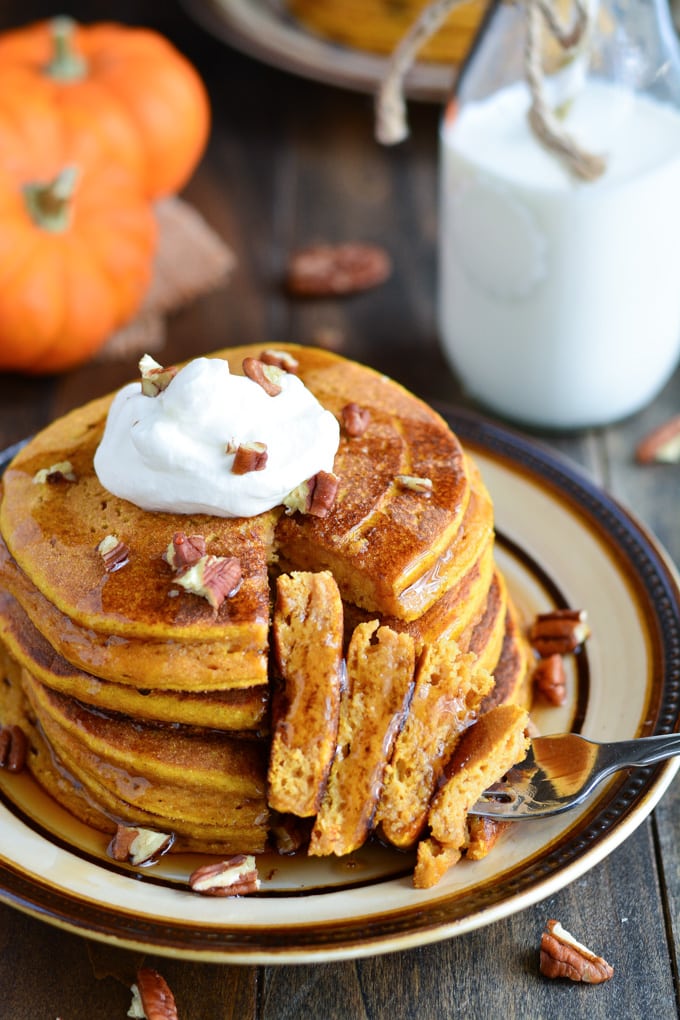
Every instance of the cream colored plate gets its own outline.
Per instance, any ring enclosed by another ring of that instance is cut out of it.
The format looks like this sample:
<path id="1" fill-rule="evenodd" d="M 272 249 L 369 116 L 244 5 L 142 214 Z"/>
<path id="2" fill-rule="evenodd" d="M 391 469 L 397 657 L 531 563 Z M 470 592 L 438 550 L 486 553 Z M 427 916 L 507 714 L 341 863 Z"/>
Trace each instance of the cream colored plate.
<path id="1" fill-rule="evenodd" d="M 386 58 L 328 42 L 306 31 L 285 13 L 283 0 L 182 0 L 187 11 L 213 34 L 246 53 L 271 65 L 314 80 L 362 92 L 374 92 L 386 72 Z M 412 68 L 405 81 L 405 92 L 411 99 L 442 102 L 451 91 L 455 69 L 446 65 L 420 62 Z"/>
<path id="2" fill-rule="evenodd" d="M 170 955 L 217 961 L 263 963 L 336 960 L 404 949 L 464 933 L 507 916 L 553 894 L 605 858 L 646 818 L 666 789 L 680 764 L 678 760 L 614 780 L 584 809 L 549 820 L 517 823 L 483 862 L 461 862 L 431 891 L 416 891 L 410 882 L 410 857 L 370 847 L 345 860 L 327 861 L 270 857 L 260 862 L 261 893 L 244 899 L 207 899 L 188 892 L 185 878 L 195 861 L 172 857 L 135 875 L 105 858 L 105 839 L 73 821 L 41 794 L 27 775 L 11 776 L 0 771 L 0 899 L 48 922 L 107 941 Z M 680 593 L 677 578 L 664 553 L 639 523 L 570 465 L 530 441 L 480 419 L 449 414 L 448 419 L 478 461 L 495 503 L 499 534 L 498 559 L 525 618 L 559 604 L 587 609 L 593 633 L 570 678 L 570 700 L 565 709 L 544 709 L 535 716 L 544 733 L 575 725 L 593 739 L 619 739 L 679 728 Z"/>

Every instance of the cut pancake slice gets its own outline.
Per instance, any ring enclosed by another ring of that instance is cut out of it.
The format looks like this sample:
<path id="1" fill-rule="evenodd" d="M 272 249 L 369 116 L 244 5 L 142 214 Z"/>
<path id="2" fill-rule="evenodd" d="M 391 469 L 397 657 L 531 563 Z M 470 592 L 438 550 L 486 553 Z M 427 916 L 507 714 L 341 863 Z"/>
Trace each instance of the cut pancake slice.
<path id="1" fill-rule="evenodd" d="M 415 657 L 412 638 L 405 634 L 399 634 L 374 622 L 358 625 L 352 636 L 347 655 L 347 688 L 341 700 L 337 748 L 323 800 L 315 821 L 308 852 L 313 856 L 348 854 L 362 845 L 369 833 L 382 787 L 384 770 L 405 717 L 412 691 Z"/>
<path id="2" fill-rule="evenodd" d="M 480 703 L 493 687 L 493 680 L 489 673 L 478 668 L 474 654 L 461 652 L 453 639 L 447 639 L 426 648 L 418 665 L 413 695 L 406 721 L 397 739 L 391 760 L 385 769 L 384 786 L 375 817 L 375 823 L 380 835 L 389 842 L 402 849 L 408 849 L 418 840 L 425 825 L 432 796 L 462 731 L 476 719 Z"/>
<path id="3" fill-rule="evenodd" d="M 528 712 L 517 705 L 500 705 L 485 714 L 463 734 L 446 769 L 446 778 L 433 800 L 428 816 L 431 835 L 419 843 L 414 883 L 417 888 L 426 888 L 436 883 L 446 869 L 458 860 L 468 838 L 466 823 L 468 812 L 484 791 L 502 778 L 514 765 L 523 760 L 530 742 L 526 731 L 529 721 Z"/>
<path id="4" fill-rule="evenodd" d="M 272 740 L 268 777 L 268 803 L 274 810 L 302 817 L 314 816 L 319 808 L 336 746 L 343 665 L 343 609 L 339 591 L 331 573 L 296 572 L 278 577 L 276 584 L 276 601 L 273 619 L 273 644 L 281 683 L 273 698 Z"/>

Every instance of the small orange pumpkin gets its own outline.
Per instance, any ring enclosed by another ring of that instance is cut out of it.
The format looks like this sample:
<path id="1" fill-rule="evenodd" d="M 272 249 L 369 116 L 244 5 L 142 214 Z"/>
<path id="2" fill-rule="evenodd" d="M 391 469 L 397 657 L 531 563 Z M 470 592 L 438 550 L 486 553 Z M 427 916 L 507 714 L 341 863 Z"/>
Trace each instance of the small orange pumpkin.
<path id="1" fill-rule="evenodd" d="M 148 288 L 151 278 L 157 230 L 155 216 L 136 179 L 115 163 L 105 161 L 80 171 L 70 165 L 49 180 L 25 182 L 0 169 L 0 369 L 44 374 L 69 369 L 87 361 L 113 331 L 134 317 Z"/>
<path id="2" fill-rule="evenodd" d="M 55 123 L 65 122 L 73 135 L 81 133 L 138 174 L 143 189 L 150 199 L 177 192 L 186 183 L 204 151 L 210 128 L 210 108 L 205 88 L 196 70 L 165 37 L 151 30 L 108 23 L 81 26 L 67 18 L 58 18 L 5 32 L 0 37 L 0 113 L 19 121 L 29 133 L 39 130 L 30 124 L 31 106 L 60 111 Z"/>

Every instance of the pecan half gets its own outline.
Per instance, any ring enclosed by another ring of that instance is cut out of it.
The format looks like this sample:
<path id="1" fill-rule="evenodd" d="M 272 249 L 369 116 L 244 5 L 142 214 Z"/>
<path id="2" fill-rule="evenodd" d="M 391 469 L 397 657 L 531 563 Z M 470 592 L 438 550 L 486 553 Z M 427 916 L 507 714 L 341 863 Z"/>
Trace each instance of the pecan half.
<path id="1" fill-rule="evenodd" d="M 228 897 L 242 895 L 258 891 L 260 884 L 255 859 L 252 855 L 239 854 L 229 859 L 212 864 L 203 865 L 196 869 L 189 877 L 189 883 L 192 890 L 204 895 Z"/>
<path id="2" fill-rule="evenodd" d="M 174 997 L 166 981 L 158 971 L 147 967 L 142 967 L 137 970 L 136 977 L 136 983 L 131 986 L 131 990 L 133 997 L 127 1016 L 137 1020 L 178 1020 L 178 1012 Z"/>
<path id="3" fill-rule="evenodd" d="M 0 768 L 4 768 L 13 773 L 20 773 L 24 768 L 26 763 L 28 744 L 26 736 L 21 728 L 17 725 L 0 728 Z"/>
<path id="4" fill-rule="evenodd" d="M 428 495 L 432 492 L 433 484 L 430 478 L 403 474 L 399 474 L 395 476 L 395 480 L 400 487 L 411 490 L 418 493 Z"/>
<path id="5" fill-rule="evenodd" d="M 188 536 L 182 532 L 176 532 L 163 555 L 166 562 L 175 570 L 181 570 L 198 562 L 206 551 L 206 539 L 201 535 L 194 535 Z"/>
<path id="6" fill-rule="evenodd" d="M 104 568 L 109 573 L 116 572 L 128 563 L 130 550 L 116 535 L 108 535 L 97 545 L 97 550 L 100 554 L 104 562 Z"/>
<path id="7" fill-rule="evenodd" d="M 533 678 L 534 689 L 551 704 L 557 706 L 564 705 L 566 698 L 566 673 L 562 656 L 556 652 L 539 660 L 534 669 Z"/>
<path id="8" fill-rule="evenodd" d="M 113 860 L 129 863 L 136 867 L 152 864 L 169 851 L 174 842 L 174 834 L 168 834 L 147 829 L 130 827 L 119 824 L 108 849 L 109 854 Z"/>
<path id="9" fill-rule="evenodd" d="M 676 415 L 664 422 L 645 436 L 637 445 L 635 453 L 636 459 L 640 464 L 661 463 L 680 463 L 680 415 Z"/>
<path id="10" fill-rule="evenodd" d="M 551 612 L 538 614 L 530 628 L 528 636 L 531 645 L 542 659 L 556 653 L 563 655 L 576 651 L 590 635 L 586 612 L 582 610 L 558 609 Z"/>
<path id="11" fill-rule="evenodd" d="M 571 980 L 594 984 L 610 980 L 615 971 L 602 957 L 598 956 L 580 943 L 555 920 L 549 920 L 541 939 L 540 956 L 540 972 L 545 976 L 551 978 L 565 977 Z"/>
<path id="12" fill-rule="evenodd" d="M 376 286 L 384 282 L 391 273 L 391 261 L 384 249 L 378 246 L 364 243 L 342 243 L 337 245 L 325 244 L 313 244 L 298 250 L 291 255 L 287 270 L 287 288 L 294 296 L 317 297 L 330 297 L 356 293 Z"/>
<path id="13" fill-rule="evenodd" d="M 179 370 L 177 366 L 163 367 L 148 354 L 142 357 L 138 365 L 141 375 L 141 389 L 143 394 L 150 397 L 156 397 L 161 392 L 166 389 Z"/>
<path id="14" fill-rule="evenodd" d="M 282 370 L 276 366 L 270 364 L 266 364 L 259 360 L 253 357 L 248 357 L 243 360 L 242 366 L 244 374 L 250 379 L 262 387 L 268 395 L 273 397 L 281 393 L 282 388 L 280 384 L 280 380 L 284 374 Z"/>
<path id="15" fill-rule="evenodd" d="M 260 354 L 260 359 L 264 364 L 276 367 L 292 374 L 296 374 L 299 369 L 299 362 L 290 352 L 277 350 L 267 349 Z"/>
<path id="16" fill-rule="evenodd" d="M 225 599 L 236 594 L 242 579 L 242 570 L 240 562 L 236 557 L 222 557 L 211 555 L 204 555 L 195 563 L 176 576 L 176 582 L 189 592 L 204 597 L 215 610 L 219 609 Z"/>
<path id="17" fill-rule="evenodd" d="M 232 466 L 232 473 L 239 475 L 262 470 L 266 467 L 268 456 L 267 447 L 265 443 L 253 441 L 251 442 L 241 443 L 236 449 Z"/>
<path id="18" fill-rule="evenodd" d="M 32 480 L 34 484 L 52 484 L 62 482 L 74 482 L 78 479 L 69 460 L 56 463 L 47 468 L 40 469 L 34 475 Z"/>
<path id="19" fill-rule="evenodd" d="M 345 405 L 341 411 L 341 419 L 343 428 L 347 435 L 353 438 L 359 437 L 363 435 L 368 427 L 371 419 L 370 411 L 353 402 Z"/>
<path id="20" fill-rule="evenodd" d="M 322 518 L 327 516 L 335 501 L 339 484 L 339 478 L 332 473 L 321 471 L 311 478 L 300 484 L 284 498 L 283 503 L 289 513 L 298 512 Z"/>

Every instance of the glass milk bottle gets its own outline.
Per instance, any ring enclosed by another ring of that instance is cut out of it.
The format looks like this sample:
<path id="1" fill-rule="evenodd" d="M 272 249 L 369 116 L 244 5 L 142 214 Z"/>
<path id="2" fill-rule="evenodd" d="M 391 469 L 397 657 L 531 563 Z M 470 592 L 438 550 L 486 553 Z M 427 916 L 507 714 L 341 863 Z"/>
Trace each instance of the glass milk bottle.
<path id="1" fill-rule="evenodd" d="M 544 428 L 577 428 L 607 423 L 635 412 L 653 398 L 672 374 L 680 354 L 680 60 L 667 0 L 584 0 L 586 30 L 577 44 L 564 46 L 547 26 L 534 0 L 493 3 L 446 110 L 441 131 L 441 189 L 439 311 L 441 339 L 446 356 L 468 392 L 490 410 L 517 422 Z M 547 131 L 535 131 L 535 111 L 537 92 Z M 575 4 L 567 0 L 551 5 L 569 19 Z M 564 150 L 577 157 L 575 165 L 564 158 Z"/>

